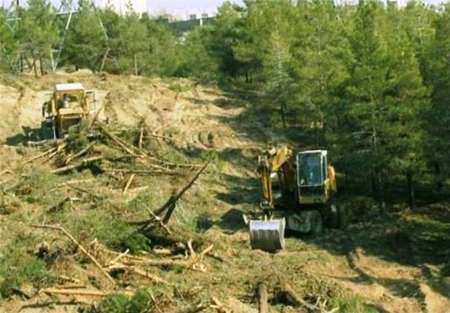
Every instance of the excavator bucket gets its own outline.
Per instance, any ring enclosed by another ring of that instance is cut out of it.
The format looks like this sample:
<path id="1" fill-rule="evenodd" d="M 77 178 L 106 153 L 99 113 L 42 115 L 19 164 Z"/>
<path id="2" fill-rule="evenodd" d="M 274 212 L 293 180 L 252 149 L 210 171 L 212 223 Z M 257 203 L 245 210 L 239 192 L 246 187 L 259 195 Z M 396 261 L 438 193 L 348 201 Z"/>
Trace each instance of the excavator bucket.
<path id="1" fill-rule="evenodd" d="M 250 241 L 252 249 L 260 249 L 266 251 L 272 252 L 283 249 L 285 245 L 284 235 L 285 231 L 285 227 L 286 223 L 284 218 L 280 219 L 266 220 L 250 220 L 249 223 Z"/>

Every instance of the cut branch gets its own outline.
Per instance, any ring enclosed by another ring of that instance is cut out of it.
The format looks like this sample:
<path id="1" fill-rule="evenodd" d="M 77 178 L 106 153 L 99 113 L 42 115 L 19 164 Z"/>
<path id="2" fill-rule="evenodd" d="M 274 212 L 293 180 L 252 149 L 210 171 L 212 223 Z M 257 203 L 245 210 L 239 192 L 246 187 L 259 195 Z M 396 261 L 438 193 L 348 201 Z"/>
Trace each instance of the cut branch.
<path id="1" fill-rule="evenodd" d="M 67 165 L 73 160 L 83 155 L 89 151 L 95 144 L 95 142 L 93 142 L 91 143 L 83 149 L 77 153 L 73 155 L 67 157 L 64 163 Z"/>
<path id="2" fill-rule="evenodd" d="M 73 242 L 97 267 L 108 280 L 115 286 L 115 282 L 113 278 L 106 272 L 101 264 L 74 238 L 66 229 L 61 226 L 57 225 L 31 225 L 32 227 L 39 228 L 56 230 L 61 232 Z"/>
<path id="3" fill-rule="evenodd" d="M 123 190 L 123 194 L 125 194 L 128 190 L 132 183 L 136 175 L 137 174 L 131 174 Z"/>
<path id="4" fill-rule="evenodd" d="M 81 161 L 80 163 L 63 167 L 56 169 L 51 171 L 51 173 L 56 174 L 64 173 L 65 172 L 75 169 L 81 168 L 87 166 L 87 165 L 103 159 L 105 157 L 101 156 L 97 156 L 89 158 L 88 158 Z"/>

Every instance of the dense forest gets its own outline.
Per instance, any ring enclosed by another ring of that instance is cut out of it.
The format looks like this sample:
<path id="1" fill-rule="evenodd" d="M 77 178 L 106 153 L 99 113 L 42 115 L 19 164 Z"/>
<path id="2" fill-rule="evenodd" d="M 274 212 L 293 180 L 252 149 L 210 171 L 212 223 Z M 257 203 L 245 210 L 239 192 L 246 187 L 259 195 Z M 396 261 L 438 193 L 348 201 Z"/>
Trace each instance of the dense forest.
<path id="1" fill-rule="evenodd" d="M 187 77 L 202 82 L 239 85 L 243 90 L 252 90 L 261 100 L 254 103 L 254 110 L 269 112 L 267 123 L 275 129 L 302 129 L 311 133 L 315 147 L 325 147 L 330 150 L 339 170 L 381 202 L 398 187 L 413 206 L 416 191 L 421 189 L 421 195 L 438 195 L 444 191 L 450 170 L 450 5 L 428 6 L 418 2 L 410 2 L 405 7 L 373 1 L 362 1 L 357 5 L 335 5 L 333 1 L 247 0 L 243 6 L 226 3 L 220 7 L 214 23 L 198 28 L 187 34 L 179 34 L 171 30 L 168 24 L 149 15 L 136 13 L 130 3 L 124 14 L 120 14 L 111 6 L 95 9 L 88 0 L 79 0 L 79 12 L 74 15 L 59 56 L 59 65 L 120 74 L 172 77 Z M 6 10 L 0 10 L 0 70 L 6 73 L 18 73 L 26 64 L 40 76 L 51 70 L 51 50 L 60 47 L 65 22 L 48 0 L 29 0 L 27 6 L 19 9 L 17 19 L 11 19 Z"/>

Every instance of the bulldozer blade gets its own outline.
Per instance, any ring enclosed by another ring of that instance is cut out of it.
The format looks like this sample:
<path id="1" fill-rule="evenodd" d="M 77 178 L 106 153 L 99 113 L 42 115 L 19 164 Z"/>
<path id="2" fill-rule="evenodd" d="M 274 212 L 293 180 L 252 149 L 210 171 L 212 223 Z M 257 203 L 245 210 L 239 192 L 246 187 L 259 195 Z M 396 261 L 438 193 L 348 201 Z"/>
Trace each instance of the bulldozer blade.
<path id="1" fill-rule="evenodd" d="M 250 240 L 251 245 L 252 249 L 260 249 L 266 251 L 272 252 L 283 249 L 285 245 L 284 235 L 285 231 L 285 227 L 286 223 L 284 218 L 280 219 L 266 220 L 250 220 L 249 224 Z"/>

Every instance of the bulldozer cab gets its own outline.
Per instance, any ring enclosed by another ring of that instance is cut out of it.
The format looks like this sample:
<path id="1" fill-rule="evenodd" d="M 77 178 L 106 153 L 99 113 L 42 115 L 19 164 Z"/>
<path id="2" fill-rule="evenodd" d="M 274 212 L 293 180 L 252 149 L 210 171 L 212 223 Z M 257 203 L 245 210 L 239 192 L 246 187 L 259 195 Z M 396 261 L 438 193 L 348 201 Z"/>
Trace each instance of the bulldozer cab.
<path id="1" fill-rule="evenodd" d="M 43 113 L 44 117 L 52 126 L 54 139 L 61 138 L 68 133 L 69 128 L 80 123 L 84 119 L 88 117 L 90 110 L 88 99 L 91 93 L 87 92 L 84 88 L 81 83 L 64 83 L 60 84 L 56 84 L 51 100 L 44 105 Z"/>
<path id="2" fill-rule="evenodd" d="M 325 150 L 313 150 L 309 151 L 298 152 L 296 160 L 297 170 L 297 185 L 300 204 L 321 204 L 327 201 L 327 197 L 326 188 L 328 172 L 327 151 Z"/>
<path id="3" fill-rule="evenodd" d="M 80 83 L 70 83 L 68 84 L 59 84 L 55 85 L 54 100 L 56 107 L 54 109 L 60 111 L 60 114 L 64 114 L 67 109 L 74 111 L 79 111 L 81 114 L 88 110 L 86 101 L 85 100 L 85 91 L 83 87 Z"/>

